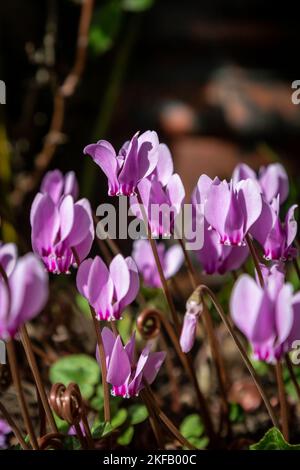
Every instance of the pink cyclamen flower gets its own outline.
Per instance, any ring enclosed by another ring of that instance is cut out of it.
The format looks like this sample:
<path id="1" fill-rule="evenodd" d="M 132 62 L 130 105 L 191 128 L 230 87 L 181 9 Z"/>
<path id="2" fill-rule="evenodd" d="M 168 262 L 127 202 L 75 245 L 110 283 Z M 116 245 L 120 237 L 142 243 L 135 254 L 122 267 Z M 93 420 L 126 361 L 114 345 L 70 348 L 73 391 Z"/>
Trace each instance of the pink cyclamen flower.
<path id="1" fill-rule="evenodd" d="M 75 203 L 71 195 L 63 196 L 58 203 L 55 203 L 49 194 L 38 193 L 33 202 L 31 210 L 31 223 L 32 231 L 31 235 L 33 251 L 42 259 L 48 271 L 55 274 L 68 273 L 71 266 L 76 264 L 73 254 L 72 247 L 76 251 L 81 262 L 89 254 L 94 238 L 94 228 L 91 209 L 88 199 L 81 199 Z"/>
<path id="2" fill-rule="evenodd" d="M 164 236 L 170 236 L 174 231 L 176 217 L 180 214 L 184 200 L 185 192 L 183 184 L 178 174 L 173 174 L 164 188 L 162 184 L 154 175 L 151 179 L 144 179 L 139 183 L 138 188 L 151 231 L 153 237 Z M 143 220 L 143 212 L 135 196 L 130 199 L 130 207 L 131 211 L 138 219 Z"/>
<path id="3" fill-rule="evenodd" d="M 279 163 L 270 164 L 265 167 L 260 167 L 258 178 L 255 172 L 246 164 L 243 163 L 236 166 L 233 173 L 233 179 L 234 183 L 244 179 L 250 178 L 258 181 L 262 192 L 267 202 L 271 203 L 273 199 L 279 197 L 281 205 L 287 198 L 289 191 L 289 185 L 288 176 L 283 166 Z"/>
<path id="4" fill-rule="evenodd" d="M 137 267 L 131 257 L 125 259 L 119 254 L 112 260 L 108 269 L 105 264 L 99 256 L 85 260 L 79 267 L 77 275 L 77 287 L 80 293 L 87 299 L 89 303 L 94 309 L 98 320 L 119 320 L 125 308 L 135 300 L 139 290 L 139 277 Z"/>
<path id="5" fill-rule="evenodd" d="M 135 360 L 135 333 L 124 347 L 120 336 L 115 337 L 111 330 L 105 327 L 102 331 L 102 338 L 105 352 L 107 368 L 107 382 L 112 385 L 112 395 L 127 398 L 138 396 L 139 392 L 145 387 L 145 381 L 149 384 L 153 383 L 166 356 L 166 352 L 150 352 L 150 347 L 146 346 L 141 353 L 137 363 Z M 98 347 L 96 353 L 99 364 Z"/>
<path id="6" fill-rule="evenodd" d="M 6 445 L 7 435 L 11 433 L 12 432 L 11 428 L 5 420 L 1 419 L 0 420 L 0 449 L 5 449 L 6 447 Z"/>
<path id="7" fill-rule="evenodd" d="M 271 205 L 264 201 L 261 214 L 250 230 L 250 231 L 253 236 L 261 245 L 264 251 L 264 257 L 269 260 L 280 260 L 284 261 L 294 257 L 297 255 L 297 250 L 292 245 L 297 234 L 297 223 L 295 219 L 294 214 L 297 205 L 291 206 L 286 215 L 284 223 L 281 223 L 279 216 L 280 206 L 280 199 L 278 194 L 277 199 L 273 199 Z"/>
<path id="8" fill-rule="evenodd" d="M 52 171 L 47 172 L 42 181 L 40 191 L 43 194 L 48 194 L 52 198 L 53 202 L 57 204 L 63 196 L 71 195 L 75 201 L 78 197 L 79 190 L 78 183 L 75 174 L 73 171 L 68 172 L 65 176 L 57 169 Z"/>
<path id="9" fill-rule="evenodd" d="M 253 354 L 255 358 L 269 363 L 273 363 L 281 359 L 293 346 L 293 342 L 300 338 L 300 292 L 293 296 L 293 290 L 292 285 L 284 282 L 284 276 L 275 265 L 271 270 L 269 276 L 264 278 L 266 282 L 264 288 L 260 287 L 255 280 L 246 274 L 242 275 L 237 281 L 233 289 L 230 302 L 231 315 L 235 324 L 244 334 L 251 343 L 253 350 Z"/>
<path id="10" fill-rule="evenodd" d="M 130 141 L 124 143 L 118 153 L 108 141 L 101 140 L 94 144 L 90 144 L 84 148 L 84 153 L 90 155 L 95 162 L 102 170 L 108 178 L 108 194 L 112 196 L 117 195 L 124 195 L 128 196 L 134 194 L 137 184 L 144 178 L 150 175 L 154 170 L 157 164 L 158 156 L 159 141 L 156 132 L 152 131 L 147 131 L 142 134 L 136 133 Z"/>
<path id="11" fill-rule="evenodd" d="M 204 225 L 204 240 L 203 247 L 194 253 L 201 264 L 206 274 L 223 274 L 240 268 L 246 260 L 249 254 L 249 250 L 247 246 L 227 246 L 220 243 L 220 238 L 217 232 L 213 229 L 208 229 L 208 224 L 205 220 Z"/>
<path id="12" fill-rule="evenodd" d="M 219 234 L 220 243 L 227 245 L 236 245 L 240 246 L 245 245 L 245 237 L 251 227 L 258 218 L 261 212 L 262 206 L 262 199 L 259 187 L 257 183 L 250 179 L 243 180 L 235 184 L 233 182 L 221 181 L 217 178 L 213 181 L 207 178 L 200 177 L 204 183 L 200 188 L 198 182 L 198 188 L 200 192 L 200 198 L 204 206 L 204 216 L 208 223 Z"/>
<path id="13" fill-rule="evenodd" d="M 185 313 L 183 325 L 180 337 L 180 344 L 181 348 L 184 353 L 188 353 L 192 348 L 195 342 L 196 334 L 198 319 L 203 310 L 203 306 L 193 299 L 189 299 L 186 306 L 186 313 Z"/>
<path id="14" fill-rule="evenodd" d="M 145 286 L 156 288 L 161 287 L 161 283 L 160 278 L 151 247 L 151 246 L 148 240 L 136 240 L 133 245 L 133 249 L 132 256 L 137 266 L 139 271 L 142 275 Z M 181 247 L 178 245 L 172 245 L 167 251 L 163 243 L 157 243 L 157 249 L 162 266 L 165 278 L 168 279 L 175 275 L 179 270 L 183 263 L 184 259 L 183 253 Z"/>
<path id="15" fill-rule="evenodd" d="M 0 252 L 0 262 L 7 275 L 9 288 L 3 278 L 0 278 L 0 338 L 5 339 L 13 338 L 21 327 L 28 321 L 32 319 L 39 314 L 44 307 L 48 298 L 48 277 L 41 262 L 34 254 L 30 253 L 18 259 L 16 248 L 13 244 L 1 245 Z"/>

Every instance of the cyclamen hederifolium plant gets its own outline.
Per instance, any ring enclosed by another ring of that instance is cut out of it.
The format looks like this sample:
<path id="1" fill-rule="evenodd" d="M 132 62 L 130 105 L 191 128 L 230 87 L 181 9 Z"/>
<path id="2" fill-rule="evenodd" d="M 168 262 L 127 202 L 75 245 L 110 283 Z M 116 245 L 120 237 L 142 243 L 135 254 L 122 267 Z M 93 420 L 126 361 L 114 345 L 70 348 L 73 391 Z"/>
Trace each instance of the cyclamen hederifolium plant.
<path id="1" fill-rule="evenodd" d="M 170 150 L 153 131 L 137 133 L 118 150 L 105 140 L 86 145 L 82 158 L 91 158 L 107 177 L 108 195 L 127 197 L 133 215 L 145 226 L 147 237 L 133 241 L 131 256 L 123 256 L 116 240 L 95 238 L 95 219 L 90 202 L 86 198 L 79 199 L 79 187 L 74 171 L 63 175 L 58 169 L 46 173 L 32 204 L 30 216 L 32 252 L 19 257 L 14 243 L 1 243 L 0 251 L 0 339 L 6 343 L 8 360 L 23 422 L 16 422 L 0 398 L 0 446 L 7 445 L 13 432 L 18 448 L 112 449 L 143 442 L 142 434 L 134 430 L 140 425 L 157 449 L 172 448 L 198 449 L 211 448 L 234 448 L 240 440 L 240 431 L 236 424 L 244 424 L 243 435 L 247 432 L 247 414 L 256 412 L 272 428 L 257 445 L 250 436 L 249 443 L 260 448 L 274 438 L 288 449 L 295 433 L 289 418 L 296 397 L 289 392 L 293 386 L 300 400 L 297 367 L 297 351 L 300 341 L 300 293 L 295 290 L 297 283 L 294 273 L 298 273 L 296 205 L 288 207 L 289 183 L 286 171 L 280 163 L 273 163 L 259 170 L 258 175 L 244 163 L 236 167 L 229 182 L 201 174 L 189 202 L 179 175 L 175 173 Z M 62 345 L 50 362 L 49 378 L 53 386 L 49 392 L 46 374 L 41 372 L 38 361 L 47 356 L 42 344 L 37 347 L 28 322 L 53 324 L 55 312 L 51 305 L 61 292 L 74 309 L 85 313 L 83 320 L 93 327 L 96 352 L 91 335 L 88 348 L 79 349 L 77 342 L 66 354 Z M 249 385 L 258 405 L 252 409 L 241 396 L 233 395 L 235 377 L 226 362 L 226 352 L 220 340 L 221 322 L 227 331 L 249 374 Z M 33 421 L 23 389 L 23 369 L 16 357 L 22 345 L 32 374 L 46 421 L 44 435 L 39 435 L 39 423 Z M 203 245 L 195 251 L 188 250 L 184 238 L 177 237 L 176 221 L 186 201 L 191 203 L 193 223 L 203 231 Z M 209 373 L 216 378 L 205 390 L 201 376 L 203 365 L 192 358 L 199 348 L 206 354 L 208 345 L 213 366 Z M 152 209 L 152 205 L 168 207 L 169 219 Z M 210 289 L 218 279 L 218 294 Z M 278 399 L 273 397 L 277 385 Z"/>

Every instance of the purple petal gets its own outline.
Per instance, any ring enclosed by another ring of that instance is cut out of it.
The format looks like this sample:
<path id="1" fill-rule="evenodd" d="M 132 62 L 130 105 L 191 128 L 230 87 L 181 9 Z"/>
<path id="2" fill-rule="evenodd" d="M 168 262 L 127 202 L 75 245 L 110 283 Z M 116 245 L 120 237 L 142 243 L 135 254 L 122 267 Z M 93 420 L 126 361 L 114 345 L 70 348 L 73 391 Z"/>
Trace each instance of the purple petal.
<path id="1" fill-rule="evenodd" d="M 233 172 L 232 177 L 232 179 L 235 186 L 239 181 L 249 179 L 257 180 L 257 177 L 255 171 L 245 163 L 241 163 L 236 166 Z"/>
<path id="2" fill-rule="evenodd" d="M 102 330 L 101 334 L 105 353 L 106 359 L 106 364 L 107 368 L 108 368 L 113 349 L 116 341 L 116 337 L 110 329 L 111 328 L 104 327 Z M 96 357 L 99 364 L 101 365 L 99 355 L 99 350 L 97 345 L 96 350 Z"/>
<path id="3" fill-rule="evenodd" d="M 279 344 L 283 343 L 286 340 L 290 333 L 293 325 L 294 317 L 292 306 L 292 292 L 293 290 L 291 284 L 285 284 L 281 289 L 278 294 L 276 305 L 276 318 L 275 318 L 277 334 L 276 342 Z"/>
<path id="4" fill-rule="evenodd" d="M 263 247 L 269 234 L 273 226 L 274 215 L 272 209 L 268 203 L 263 200 L 262 203 L 262 210 L 259 218 L 255 221 L 250 230 L 251 235 L 252 235 Z"/>
<path id="5" fill-rule="evenodd" d="M 174 169 L 173 161 L 171 153 L 169 149 L 165 144 L 161 143 L 158 147 L 158 158 L 157 165 L 154 171 L 154 174 L 164 187 L 168 182 L 173 173 Z"/>
<path id="6" fill-rule="evenodd" d="M 60 241 L 62 241 L 66 239 L 70 234 L 72 230 L 74 223 L 74 202 L 72 196 L 65 196 L 62 200 L 60 206 L 59 205 L 60 227 Z"/>
<path id="7" fill-rule="evenodd" d="M 125 346 L 125 350 L 132 366 L 133 366 L 134 362 L 135 349 L 136 335 L 135 331 L 134 330 L 130 339 Z"/>
<path id="8" fill-rule="evenodd" d="M 72 170 L 65 175 L 64 190 L 64 194 L 67 195 L 71 195 L 73 198 L 75 202 L 78 197 L 79 191 L 78 183 L 75 174 Z"/>
<path id="9" fill-rule="evenodd" d="M 67 241 L 70 247 L 75 247 L 85 239 L 91 230 L 91 224 L 93 227 L 93 223 L 89 203 L 87 200 L 82 200 L 75 203 L 74 208 L 74 218 L 71 231 L 68 236 Z M 89 207 L 89 211 L 85 210 L 87 205 Z"/>
<path id="10" fill-rule="evenodd" d="M 294 205 L 289 208 L 289 209 L 286 215 L 285 222 L 286 242 L 287 247 L 288 247 L 292 244 L 296 237 L 297 233 L 297 222 L 295 219 L 294 213 L 298 206 Z"/>
<path id="11" fill-rule="evenodd" d="M 103 140 L 99 140 L 96 144 L 90 144 L 84 148 L 84 153 L 90 155 L 98 166 L 99 166 L 107 177 L 108 178 L 109 192 L 110 195 L 114 195 L 117 193 L 119 186 L 117 175 L 118 165 L 115 151 L 109 142 Z"/>
<path id="12" fill-rule="evenodd" d="M 268 202 L 271 202 L 275 197 L 280 196 L 280 203 L 282 203 L 287 199 L 289 191 L 289 183 L 287 174 L 283 166 L 279 163 L 274 163 L 276 164 L 271 164 L 264 168 L 261 168 L 259 176 L 259 182 L 265 196 Z"/>
<path id="13" fill-rule="evenodd" d="M 149 354 L 147 361 L 143 369 L 143 375 L 149 384 L 152 384 L 154 381 L 164 361 L 166 356 L 166 352 L 155 352 Z"/>
<path id="14" fill-rule="evenodd" d="M 111 355 L 109 366 L 107 373 L 107 381 L 114 386 L 120 386 L 126 382 L 129 377 L 131 373 L 131 368 L 130 361 L 126 352 L 124 349 L 120 336 L 118 336 L 115 342 Z"/>
<path id="15" fill-rule="evenodd" d="M 50 249 L 53 245 L 60 227 L 60 222 L 59 213 L 57 208 L 52 200 L 49 195 L 43 195 L 41 198 L 38 194 L 38 199 L 34 207 L 34 211 L 32 215 L 32 244 L 34 251 L 39 252 L 42 250 L 46 250 Z"/>
<path id="16" fill-rule="evenodd" d="M 230 307 L 231 315 L 235 324 L 245 335 L 249 339 L 251 338 L 260 309 L 264 294 L 263 291 L 249 275 L 243 274 L 238 279 L 233 288 L 230 301 Z"/>
<path id="17" fill-rule="evenodd" d="M 114 289 L 116 300 L 119 301 L 124 298 L 128 291 L 129 290 L 130 280 L 129 270 L 126 262 L 122 255 L 118 254 L 114 258 L 110 264 L 109 271 L 110 271 L 110 275 L 114 285 Z"/>
<path id="18" fill-rule="evenodd" d="M 156 132 L 148 130 L 142 134 L 138 138 L 138 153 L 139 165 L 138 169 L 139 173 L 139 179 L 149 176 L 155 169 L 158 161 L 159 155 L 159 140 Z"/>
<path id="19" fill-rule="evenodd" d="M 48 296 L 48 277 L 41 263 L 31 252 L 18 260 L 16 267 L 11 276 L 10 281 L 10 285 L 12 294 L 12 299 L 10 317 L 16 321 L 18 328 L 27 321 L 39 314 L 46 304 Z"/>
<path id="20" fill-rule="evenodd" d="M 205 217 L 208 223 L 218 232 L 221 237 L 225 235 L 225 224 L 227 216 L 230 206 L 231 197 L 230 192 L 227 181 L 223 181 L 221 182 L 213 182 L 211 186 L 208 194 L 208 198 L 205 205 Z"/>
<path id="21" fill-rule="evenodd" d="M 184 257 L 182 249 L 179 245 L 172 245 L 166 252 L 163 265 L 164 265 L 164 274 L 167 280 L 173 276 L 178 272 L 182 265 L 184 261 Z"/>
<path id="22" fill-rule="evenodd" d="M 178 174 L 174 173 L 170 178 L 166 188 L 166 193 L 168 196 L 172 207 L 176 208 L 177 213 L 179 213 L 181 209 L 185 196 L 185 190 L 181 179 Z"/>
<path id="23" fill-rule="evenodd" d="M 8 277 L 10 276 L 16 264 L 17 260 L 17 248 L 15 244 L 13 243 L 8 243 L 0 245 L 0 264 L 6 273 Z"/>
<path id="24" fill-rule="evenodd" d="M 91 268 L 93 264 L 93 259 L 89 258 L 89 259 L 84 260 L 80 265 L 77 272 L 76 281 L 77 288 L 80 293 L 88 300 L 89 300 L 89 290 L 88 285 L 89 275 Z"/>
<path id="25" fill-rule="evenodd" d="M 237 187 L 239 204 L 240 203 L 245 215 L 245 223 L 244 230 L 246 234 L 249 229 L 259 217 L 261 213 L 262 209 L 262 199 L 259 187 L 256 181 L 250 179 L 244 180 L 238 183 Z"/>
<path id="26" fill-rule="evenodd" d="M 194 344 L 196 336 L 197 324 L 198 320 L 198 316 L 194 314 L 187 312 L 184 317 L 184 321 L 181 333 L 180 340 L 180 344 L 181 348 L 184 353 L 188 353 L 192 348 Z"/>
<path id="27" fill-rule="evenodd" d="M 47 172 L 41 184 L 41 192 L 44 194 L 48 194 L 52 199 L 55 204 L 57 204 L 58 203 L 63 192 L 64 182 L 64 178 L 62 174 L 59 170 L 53 170 L 55 171 L 51 171 Z"/>
<path id="28" fill-rule="evenodd" d="M 193 196 L 193 200 L 195 204 L 203 204 L 206 202 L 210 188 L 213 182 L 213 180 L 205 174 L 202 174 L 199 178 L 199 179 L 195 188 Z"/>
<path id="29" fill-rule="evenodd" d="M 136 265 L 134 261 L 131 257 L 127 257 L 125 260 L 126 263 L 129 271 L 129 288 L 125 296 L 121 299 L 120 306 L 121 309 L 125 308 L 126 306 L 131 304 L 136 298 L 139 291 L 140 284 L 138 270 Z"/>

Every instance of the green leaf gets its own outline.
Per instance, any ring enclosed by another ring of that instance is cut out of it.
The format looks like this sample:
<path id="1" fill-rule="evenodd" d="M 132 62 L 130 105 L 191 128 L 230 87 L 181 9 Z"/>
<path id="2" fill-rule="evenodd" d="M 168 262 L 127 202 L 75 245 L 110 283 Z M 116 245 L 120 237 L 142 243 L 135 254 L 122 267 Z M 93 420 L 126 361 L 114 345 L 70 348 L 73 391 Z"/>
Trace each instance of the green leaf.
<path id="1" fill-rule="evenodd" d="M 252 359 L 252 361 L 251 361 L 255 370 L 259 376 L 265 376 L 267 375 L 269 371 L 269 367 L 268 364 L 262 361 Z"/>
<path id="2" fill-rule="evenodd" d="M 229 416 L 230 421 L 235 423 L 239 423 L 244 421 L 245 417 L 244 412 L 242 408 L 239 404 L 235 403 L 231 403 L 230 405 Z"/>
<path id="3" fill-rule="evenodd" d="M 91 316 L 90 307 L 88 302 L 82 295 L 78 294 L 77 293 L 75 301 L 78 307 L 81 311 L 87 318 L 91 318 Z"/>
<path id="4" fill-rule="evenodd" d="M 59 432 L 64 434 L 65 432 L 66 434 L 69 429 L 70 425 L 65 421 L 60 418 L 54 413 L 53 412 L 54 419 Z"/>
<path id="5" fill-rule="evenodd" d="M 130 421 L 132 425 L 136 425 L 146 420 L 148 416 L 148 412 L 146 407 L 145 405 L 137 404 L 133 404 L 135 405 L 131 405 L 128 409 L 128 413 Z"/>
<path id="6" fill-rule="evenodd" d="M 62 382 L 66 386 L 71 382 L 77 383 L 84 398 L 89 399 L 94 393 L 95 385 L 100 381 L 100 371 L 96 360 L 89 356 L 84 354 L 78 354 L 74 355 L 71 355 L 61 358 L 52 365 L 50 369 L 50 379 L 52 383 Z"/>
<path id="7" fill-rule="evenodd" d="M 124 9 L 125 10 L 135 12 L 141 12 L 148 9 L 152 7 L 154 3 L 154 0 L 123 0 L 122 4 Z"/>
<path id="8" fill-rule="evenodd" d="M 250 450 L 300 450 L 300 444 L 296 445 L 292 445 L 285 441 L 285 440 L 281 433 L 277 428 L 273 427 L 267 431 L 267 432 L 259 442 L 250 446 Z"/>
<path id="9" fill-rule="evenodd" d="M 99 411 L 103 410 L 104 406 L 104 401 L 102 384 L 96 388 L 96 392 L 95 395 L 90 402 L 91 406 L 96 410 Z"/>
<path id="10" fill-rule="evenodd" d="M 200 438 L 192 436 L 187 440 L 198 449 L 205 449 L 207 446 L 209 442 L 209 439 L 206 437 L 205 436 Z"/>
<path id="11" fill-rule="evenodd" d="M 131 426 L 130 427 L 126 429 L 124 433 L 117 439 L 118 444 L 125 446 L 129 445 L 131 442 L 133 438 L 134 434 L 134 428 L 135 427 Z"/>
<path id="12" fill-rule="evenodd" d="M 188 440 L 192 437 L 198 438 L 202 435 L 204 431 L 204 427 L 198 414 L 191 414 L 184 419 L 180 426 L 180 431 L 183 436 Z"/>
<path id="13" fill-rule="evenodd" d="M 123 425 L 125 422 L 127 418 L 128 414 L 127 410 L 125 408 L 121 408 L 121 409 L 117 411 L 116 415 L 113 417 L 111 421 L 111 425 L 113 429 L 117 428 Z"/>
<path id="14" fill-rule="evenodd" d="M 81 445 L 77 437 L 73 436 L 66 436 L 64 440 L 64 449 L 67 450 L 81 450 Z"/>
<path id="15" fill-rule="evenodd" d="M 120 27 L 122 11 L 119 1 L 112 0 L 107 3 L 95 11 L 90 28 L 89 39 L 89 44 L 93 52 L 97 55 L 103 54 L 112 47 Z"/>

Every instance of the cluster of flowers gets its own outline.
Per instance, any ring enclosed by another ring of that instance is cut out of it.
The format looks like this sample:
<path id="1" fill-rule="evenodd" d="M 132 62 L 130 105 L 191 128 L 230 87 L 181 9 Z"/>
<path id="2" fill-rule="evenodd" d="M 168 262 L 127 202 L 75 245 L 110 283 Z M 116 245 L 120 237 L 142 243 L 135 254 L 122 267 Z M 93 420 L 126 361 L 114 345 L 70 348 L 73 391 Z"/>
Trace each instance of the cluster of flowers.
<path id="1" fill-rule="evenodd" d="M 262 268 L 266 284 L 262 287 L 248 275 L 241 276 L 234 287 L 231 300 L 232 319 L 251 342 L 255 356 L 269 362 L 280 359 L 283 354 L 289 350 L 294 339 L 300 336 L 299 295 L 293 295 L 291 285 L 285 284 L 284 263 L 297 255 L 293 244 L 297 231 L 297 224 L 294 218 L 295 205 L 288 210 L 284 222 L 280 221 L 279 208 L 288 196 L 288 179 L 284 168 L 276 163 L 260 170 L 259 177 L 244 163 L 235 169 L 231 181 L 211 180 L 206 174 L 200 177 L 192 197 L 196 216 L 199 203 L 204 207 L 205 225 L 204 245 L 196 254 L 206 274 L 222 274 L 240 268 L 248 256 L 247 236 L 253 238 L 261 245 L 264 256 L 272 265 Z M 0 248 L 0 265 L 3 272 L 0 281 L 0 337 L 6 339 L 14 337 L 22 325 L 36 316 L 44 307 L 48 297 L 48 272 L 54 274 L 69 273 L 72 266 L 78 268 L 76 281 L 78 290 L 89 302 L 98 320 L 112 321 L 121 319 L 123 310 L 135 300 L 140 286 L 139 274 L 143 275 L 144 283 L 151 287 L 161 287 L 160 277 L 148 241 L 140 240 L 134 243 L 132 257 L 115 256 L 108 267 L 99 256 L 88 258 L 95 235 L 91 208 L 88 199 L 78 199 L 78 185 L 73 171 L 64 176 L 56 169 L 46 174 L 31 209 L 32 245 L 34 253 L 17 259 L 15 245 L 3 244 Z M 174 171 L 171 154 L 166 145 L 159 142 L 156 132 L 148 131 L 141 135 L 137 133 L 116 152 L 109 142 L 102 140 L 85 148 L 84 153 L 90 155 L 108 178 L 108 195 L 124 195 L 129 197 L 133 214 L 142 220 L 144 216 L 138 203 L 142 200 L 153 236 L 166 235 L 162 220 L 151 218 L 151 204 L 165 204 L 171 207 L 175 218 L 180 211 L 185 197 L 185 191 L 179 176 Z M 112 394 L 127 397 L 138 394 L 145 382 L 152 383 L 165 357 L 165 352 L 151 353 L 147 345 L 136 362 L 134 355 L 135 343 L 134 337 L 124 346 L 120 337 L 113 334 L 107 327 L 102 332 L 108 372 L 107 379 L 112 386 Z M 184 259 L 180 247 L 175 245 L 167 250 L 159 242 L 158 253 L 165 277 L 170 279 L 180 268 Z M 181 337 L 182 350 L 186 352 L 191 349 L 195 336 L 197 319 L 202 309 L 194 305 L 188 305 Z M 174 222 L 169 227 L 170 233 L 174 232 Z"/>
<path id="2" fill-rule="evenodd" d="M 276 163 L 260 169 L 258 177 L 252 169 L 243 163 L 235 168 L 230 183 L 217 179 L 211 180 L 206 174 L 200 177 L 193 195 L 193 200 L 204 205 L 205 229 L 204 246 L 197 254 L 206 274 L 217 273 L 221 274 L 241 268 L 248 256 L 247 236 L 255 240 L 260 244 L 265 259 L 269 264 L 260 264 L 264 280 L 264 285 L 260 284 L 259 279 L 254 280 L 250 275 L 244 274 L 237 280 L 231 295 L 231 312 L 234 323 L 245 335 L 252 345 L 254 358 L 273 363 L 281 359 L 283 355 L 291 349 L 295 340 L 300 338 L 300 314 L 299 293 L 294 295 L 292 287 L 289 283 L 285 283 L 285 274 L 286 262 L 297 256 L 297 250 L 293 245 L 297 232 L 297 223 L 294 217 L 296 205 L 290 206 L 283 223 L 280 219 L 280 205 L 287 199 L 289 190 L 288 177 L 282 165 Z M 192 302 L 187 304 L 187 311 L 181 336 L 181 345 L 184 352 L 188 352 L 192 347 L 195 339 L 197 320 L 202 311 Z"/>

